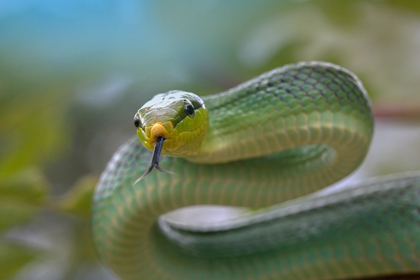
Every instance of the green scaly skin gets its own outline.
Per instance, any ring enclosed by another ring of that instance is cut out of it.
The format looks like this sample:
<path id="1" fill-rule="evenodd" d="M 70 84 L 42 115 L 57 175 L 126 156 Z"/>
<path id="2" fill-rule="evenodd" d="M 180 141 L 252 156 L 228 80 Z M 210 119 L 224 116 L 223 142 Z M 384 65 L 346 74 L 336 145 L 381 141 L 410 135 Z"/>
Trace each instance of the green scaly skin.
<path id="1" fill-rule="evenodd" d="M 315 191 L 327 186 L 348 175 L 363 161 L 369 146 L 373 130 L 373 120 L 368 98 L 360 81 L 348 71 L 331 64 L 312 62 L 285 66 L 274 70 L 224 93 L 203 98 L 209 113 L 209 128 L 200 148 L 186 158 L 163 157 L 160 166 L 177 174 L 172 175 L 155 171 L 136 184 L 132 184 L 149 168 L 150 152 L 143 147 L 137 138 L 131 139 L 118 150 L 101 176 L 94 198 L 92 229 L 95 246 L 102 261 L 122 279 L 218 279 L 340 279 L 420 272 L 420 175 L 413 173 L 371 180 L 335 193 L 310 195 Z M 248 212 L 228 220 L 209 223 L 176 223 L 160 216 L 170 211 L 183 207 L 202 204 L 240 206 L 260 209 Z"/>

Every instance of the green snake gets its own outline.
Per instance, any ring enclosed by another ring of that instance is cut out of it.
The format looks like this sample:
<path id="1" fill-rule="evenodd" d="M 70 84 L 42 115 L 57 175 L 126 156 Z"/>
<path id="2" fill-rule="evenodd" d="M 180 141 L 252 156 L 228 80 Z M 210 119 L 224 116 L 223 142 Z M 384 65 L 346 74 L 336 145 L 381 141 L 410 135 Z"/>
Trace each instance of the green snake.
<path id="1" fill-rule="evenodd" d="M 332 64 L 323 62 L 303 62 L 277 68 L 225 92 L 201 98 L 193 93 L 181 91 L 172 91 L 157 95 L 136 112 L 134 119 L 138 137 L 134 137 L 118 149 L 102 174 L 94 195 L 92 226 L 93 240 L 100 259 L 122 279 L 194 279 L 306 279 L 349 279 L 363 277 L 420 273 L 420 175 L 411 173 L 370 180 L 335 192 L 313 193 L 341 179 L 357 168 L 366 156 L 371 141 L 374 123 L 369 99 L 361 82 L 352 72 Z M 164 214 L 177 209 L 196 205 L 217 205 L 241 207 L 248 209 L 222 220 L 193 222 L 169 219 Z M 151 171 L 153 167 L 174 173 Z M 151 150 L 154 157 L 150 165 Z M 159 160 L 159 154 L 167 155 Z"/>

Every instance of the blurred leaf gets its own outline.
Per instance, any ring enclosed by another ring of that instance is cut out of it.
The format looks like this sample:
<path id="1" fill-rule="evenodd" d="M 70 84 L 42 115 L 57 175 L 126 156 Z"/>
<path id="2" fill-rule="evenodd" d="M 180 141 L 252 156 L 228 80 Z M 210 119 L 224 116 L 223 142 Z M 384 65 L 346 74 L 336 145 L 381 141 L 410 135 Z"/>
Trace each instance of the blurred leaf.
<path id="1" fill-rule="evenodd" d="M 315 2 L 319 7 L 324 10 L 326 17 L 331 20 L 333 25 L 339 25 L 342 27 L 350 27 L 356 23 L 359 20 L 361 15 L 360 10 L 360 3 L 366 0 L 343 0 L 339 1 L 323 0 Z"/>
<path id="2" fill-rule="evenodd" d="M 9 174 L 29 165 L 36 165 L 57 156 L 62 149 L 66 146 L 68 138 L 67 136 L 69 125 L 64 126 L 64 106 L 66 99 L 60 97 L 60 91 L 53 88 L 39 92 L 32 89 L 25 89 L 28 93 L 26 96 L 16 95 L 0 105 L 0 174 Z"/>
<path id="3" fill-rule="evenodd" d="M 14 226 L 27 223 L 33 219 L 38 212 L 39 208 L 21 201 L 8 198 L 2 197 L 0 199 L 0 232 L 4 231 Z"/>
<path id="4" fill-rule="evenodd" d="M 420 13 L 420 1 L 406 0 L 388 0 L 387 3 L 395 6 L 403 8 L 409 11 L 413 11 L 419 13 Z"/>
<path id="5" fill-rule="evenodd" d="M 23 170 L 12 175 L 4 176 L 0 176 L 0 198 L 6 199 L 7 198 L 11 198 L 17 200 L 24 201 L 31 204 L 39 205 L 44 203 L 49 192 L 49 186 L 44 176 L 38 169 L 34 168 L 28 168 Z"/>
<path id="6" fill-rule="evenodd" d="M 40 253 L 40 251 L 20 245 L 16 244 L 12 244 L 0 242 L 0 280 L 9 279 L 18 271 L 24 266 L 28 263 L 34 260 Z"/>
<path id="7" fill-rule="evenodd" d="M 43 205 L 47 200 L 47 196 L 49 191 L 49 187 L 44 176 L 42 175 L 40 171 L 34 168 L 28 168 L 14 174 L 6 176 L 4 175 L 0 177 L 0 218 L 0 231 L 6 230 L 14 226 L 26 223 L 33 219 L 40 209 L 38 206 Z"/>
<path id="8" fill-rule="evenodd" d="M 55 201 L 53 206 L 57 209 L 64 212 L 85 216 L 89 216 L 91 212 L 91 206 L 94 189 L 98 180 L 96 176 L 91 175 L 87 175 L 78 180 L 72 189 L 63 197 Z"/>

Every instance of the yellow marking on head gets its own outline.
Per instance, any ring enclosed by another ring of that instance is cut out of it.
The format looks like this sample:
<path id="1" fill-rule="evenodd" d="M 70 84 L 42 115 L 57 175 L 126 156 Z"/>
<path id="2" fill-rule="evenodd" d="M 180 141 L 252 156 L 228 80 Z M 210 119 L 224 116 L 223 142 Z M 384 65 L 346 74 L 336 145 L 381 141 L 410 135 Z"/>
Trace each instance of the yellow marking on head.
<path id="1" fill-rule="evenodd" d="M 159 137 L 162 137 L 166 139 L 170 137 L 170 135 L 167 129 L 160 123 L 154 123 L 150 131 L 150 138 L 154 140 L 155 140 Z"/>
<path id="2" fill-rule="evenodd" d="M 165 138 L 166 139 L 171 139 L 175 137 L 174 131 L 172 123 L 169 121 L 167 122 L 157 122 L 152 125 L 142 128 L 137 129 L 137 134 L 141 142 L 148 150 L 153 151 L 154 146 L 156 142 L 157 137 L 161 136 Z M 163 149 L 164 149 L 168 146 L 167 141 L 164 142 Z"/>

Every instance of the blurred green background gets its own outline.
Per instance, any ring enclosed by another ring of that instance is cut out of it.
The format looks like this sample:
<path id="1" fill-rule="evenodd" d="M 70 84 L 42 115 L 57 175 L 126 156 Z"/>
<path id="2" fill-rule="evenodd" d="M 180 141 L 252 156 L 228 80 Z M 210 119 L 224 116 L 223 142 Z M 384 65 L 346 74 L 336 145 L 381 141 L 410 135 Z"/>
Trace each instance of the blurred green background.
<path id="1" fill-rule="evenodd" d="M 159 0 L 0 0 L 0 279 L 26 280 L 95 279 L 116 279 L 97 261 L 89 236 L 89 211 L 91 195 L 98 177 L 115 149 L 135 133 L 132 119 L 136 110 L 154 94 L 172 89 L 181 89 L 204 95 L 221 91 L 278 66 L 298 61 L 323 60 L 342 65 L 359 75 L 370 93 L 377 117 L 377 126 L 371 151 L 362 167 L 345 183 L 362 178 L 402 171 L 420 170 L 420 23 L 420 1 L 404 0 L 319 0 L 272 1 L 231 0 L 181 1 Z"/>

